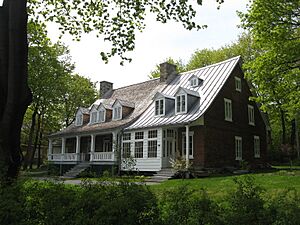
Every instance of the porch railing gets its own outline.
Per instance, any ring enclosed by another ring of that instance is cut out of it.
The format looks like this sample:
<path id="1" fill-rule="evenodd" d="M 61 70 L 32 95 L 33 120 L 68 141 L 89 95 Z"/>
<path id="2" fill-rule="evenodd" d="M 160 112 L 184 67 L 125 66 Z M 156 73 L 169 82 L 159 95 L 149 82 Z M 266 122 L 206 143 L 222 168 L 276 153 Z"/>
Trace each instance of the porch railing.
<path id="1" fill-rule="evenodd" d="M 94 152 L 92 155 L 92 160 L 95 161 L 114 161 L 114 152 Z"/>
<path id="2" fill-rule="evenodd" d="M 66 153 L 64 154 L 49 154 L 48 156 L 48 160 L 51 161 L 77 161 L 78 159 L 78 154 L 74 153 Z"/>

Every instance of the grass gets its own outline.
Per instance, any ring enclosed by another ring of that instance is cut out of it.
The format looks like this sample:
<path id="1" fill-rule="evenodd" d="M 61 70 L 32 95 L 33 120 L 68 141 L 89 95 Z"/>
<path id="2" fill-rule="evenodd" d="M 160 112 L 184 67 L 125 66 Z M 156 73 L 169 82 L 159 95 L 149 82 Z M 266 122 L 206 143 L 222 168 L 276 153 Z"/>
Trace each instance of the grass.
<path id="1" fill-rule="evenodd" d="M 202 188 L 206 190 L 208 194 L 212 195 L 217 199 L 224 197 L 228 192 L 232 191 L 235 184 L 233 180 L 234 176 L 223 176 L 221 177 L 211 177 L 196 179 L 184 180 L 180 179 L 166 181 L 159 185 L 150 186 L 150 189 L 154 191 L 158 196 L 165 190 L 178 188 L 181 185 L 188 185 L 190 189 L 194 190 L 198 190 Z M 289 188 L 293 188 L 300 192 L 300 171 L 293 171 L 282 170 L 274 172 L 251 174 L 254 178 L 256 183 L 265 189 L 267 193 L 275 192 Z M 247 175 L 237 175 L 241 177 L 249 175 Z"/>

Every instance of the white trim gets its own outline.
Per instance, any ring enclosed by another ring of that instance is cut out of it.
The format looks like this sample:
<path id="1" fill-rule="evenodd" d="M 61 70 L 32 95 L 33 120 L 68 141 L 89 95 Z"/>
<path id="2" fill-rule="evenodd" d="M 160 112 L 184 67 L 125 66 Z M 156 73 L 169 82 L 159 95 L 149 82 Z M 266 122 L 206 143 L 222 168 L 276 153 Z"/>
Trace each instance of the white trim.
<path id="1" fill-rule="evenodd" d="M 154 108 L 154 115 L 157 116 L 164 116 L 165 114 L 165 98 L 158 98 L 160 99 L 156 99 L 154 105 L 155 103 Z M 163 105 L 162 111 L 164 112 L 160 113 L 161 109 L 160 105 L 161 106 L 160 102 L 162 101 L 163 102 L 162 106 Z M 156 114 L 156 106 L 158 103 L 158 114 Z"/>
<path id="2" fill-rule="evenodd" d="M 239 92 L 243 91 L 242 90 L 242 87 L 241 78 L 237 77 L 233 77 L 235 78 L 235 90 Z"/>
<path id="3" fill-rule="evenodd" d="M 254 153 L 254 157 L 256 158 L 260 158 L 260 137 L 258 136 L 254 136 L 253 141 Z"/>
<path id="4" fill-rule="evenodd" d="M 242 159 L 242 137 L 238 136 L 235 136 L 235 160 L 237 160 L 241 161 Z"/>
<path id="5" fill-rule="evenodd" d="M 224 119 L 227 121 L 232 122 L 232 103 L 231 99 L 224 98 Z"/>
<path id="6" fill-rule="evenodd" d="M 184 94 L 180 93 L 182 94 L 177 94 L 175 97 L 175 113 L 178 114 L 182 114 L 187 112 L 187 95 L 185 92 Z M 182 105 L 182 96 L 185 96 L 185 106 L 183 111 L 182 107 L 183 109 Z M 180 110 L 179 112 L 177 108 L 178 96 L 180 100 Z"/>
<path id="7" fill-rule="evenodd" d="M 113 107 L 113 117 L 112 115 L 113 118 L 111 119 L 115 121 L 116 120 L 121 120 L 122 118 L 122 107 L 120 104 L 119 106 Z M 115 114 L 118 113 L 119 114 L 117 118 Z M 119 113 L 118 111 L 116 112 L 115 110 L 118 110 L 119 108 Z"/>
<path id="8" fill-rule="evenodd" d="M 101 123 L 101 122 L 105 122 L 106 118 L 106 110 L 100 109 L 97 114 L 98 116 L 97 117 L 97 121 Z M 103 112 L 103 120 L 101 120 L 100 116 L 100 112 Z"/>
<path id="9" fill-rule="evenodd" d="M 98 122 L 98 115 L 97 111 L 92 111 L 90 114 L 90 122 L 88 123 L 93 124 L 94 124 Z"/>
<path id="10" fill-rule="evenodd" d="M 187 139 L 186 132 L 182 132 L 182 156 L 186 155 L 185 156 L 187 155 L 185 154 L 184 153 L 185 148 L 186 150 L 186 145 L 185 147 L 184 142 L 187 146 L 187 141 L 186 143 Z M 193 156 L 194 150 L 194 140 L 193 135 L 194 137 L 194 131 L 189 131 L 188 134 L 189 132 L 189 137 L 193 138 L 192 139 L 192 154 L 189 154 L 189 157 L 187 158 L 192 159 L 195 157 Z M 186 129 L 187 131 L 187 128 Z"/>
<path id="11" fill-rule="evenodd" d="M 248 123 L 249 125 L 253 125 L 254 127 L 255 123 L 255 119 L 254 106 L 248 104 Z"/>

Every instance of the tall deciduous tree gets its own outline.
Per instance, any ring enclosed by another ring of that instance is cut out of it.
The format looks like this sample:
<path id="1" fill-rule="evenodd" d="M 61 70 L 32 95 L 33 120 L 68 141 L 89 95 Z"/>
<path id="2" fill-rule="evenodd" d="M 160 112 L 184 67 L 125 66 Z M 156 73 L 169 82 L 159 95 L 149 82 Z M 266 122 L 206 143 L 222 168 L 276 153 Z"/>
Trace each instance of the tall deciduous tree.
<path id="1" fill-rule="evenodd" d="M 27 10 L 33 19 L 38 20 L 41 18 L 53 21 L 59 24 L 62 32 L 67 32 L 74 36 L 74 39 L 79 39 L 82 33 L 87 33 L 95 31 L 111 44 L 109 53 L 101 53 L 102 59 L 107 61 L 109 57 L 116 55 L 121 56 L 121 64 L 125 60 L 131 60 L 126 57 L 125 52 L 132 51 L 135 46 L 135 33 L 137 30 L 142 31 L 145 27 L 144 19 L 146 14 L 150 12 L 156 15 L 157 21 L 164 23 L 170 20 L 180 22 L 187 30 L 203 28 L 194 22 L 196 12 L 194 8 L 191 4 L 192 0 L 183 0 L 179 1 L 171 0 L 142 0 L 144 1 L 118 0 L 99 1 L 89 0 L 84 1 L 74 0 L 67 1 L 63 0 L 4 0 L 3 5 L 0 9 L 0 66 L 1 84 L 0 107 L 0 164 L 3 164 L 3 173 L 4 177 L 16 177 L 20 163 L 20 131 L 25 111 L 31 100 L 31 94 L 27 84 Z M 198 5 L 202 5 L 202 0 L 197 0 Z M 217 2 L 223 2 L 223 0 L 217 0 Z M 26 7 L 27 2 L 30 4 Z"/>

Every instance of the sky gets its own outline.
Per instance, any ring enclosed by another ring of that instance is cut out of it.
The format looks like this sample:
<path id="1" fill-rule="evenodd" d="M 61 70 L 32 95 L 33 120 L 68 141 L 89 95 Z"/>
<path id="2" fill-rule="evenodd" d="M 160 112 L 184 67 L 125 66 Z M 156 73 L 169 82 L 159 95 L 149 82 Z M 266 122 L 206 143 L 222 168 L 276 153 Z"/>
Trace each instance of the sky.
<path id="1" fill-rule="evenodd" d="M 146 17 L 146 29 L 141 33 L 138 32 L 136 38 L 136 46 L 134 52 L 130 54 L 132 61 L 131 63 L 125 62 L 124 66 L 120 66 L 120 58 L 114 57 L 106 65 L 101 59 L 100 52 L 104 50 L 103 46 L 108 45 L 102 40 L 96 38 L 93 34 L 84 35 L 80 42 L 73 42 L 71 37 L 65 36 L 62 40 L 70 49 L 71 56 L 76 67 L 75 72 L 92 80 L 93 82 L 108 81 L 113 83 L 115 88 L 146 81 L 151 71 L 155 69 L 156 65 L 163 62 L 169 57 L 177 60 L 181 59 L 185 64 L 197 49 L 210 48 L 217 48 L 235 41 L 241 33 L 242 29 L 238 27 L 240 20 L 235 11 L 245 11 L 247 2 L 242 0 L 226 0 L 218 11 L 215 0 L 205 0 L 202 6 L 197 6 L 197 14 L 196 21 L 200 24 L 207 24 L 208 28 L 197 31 L 186 31 L 180 23 L 171 22 L 164 24 L 155 21 L 154 17 L 150 16 Z M 48 30 L 48 34 L 52 41 L 57 41 L 58 33 L 56 26 L 49 23 Z"/>

